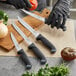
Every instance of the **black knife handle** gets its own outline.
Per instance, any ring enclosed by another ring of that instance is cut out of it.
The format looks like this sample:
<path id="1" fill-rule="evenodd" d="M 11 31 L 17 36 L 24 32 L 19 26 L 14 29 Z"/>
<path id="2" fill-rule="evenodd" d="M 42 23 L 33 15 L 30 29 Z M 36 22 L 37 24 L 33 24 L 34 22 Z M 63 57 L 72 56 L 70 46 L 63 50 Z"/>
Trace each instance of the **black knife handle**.
<path id="1" fill-rule="evenodd" d="M 22 59 L 26 66 L 26 69 L 31 69 L 32 66 L 26 54 L 22 48 L 21 50 L 17 52 L 18 54 L 18 56 L 19 54 L 21 59 Z"/>
<path id="2" fill-rule="evenodd" d="M 41 64 L 45 64 L 47 60 L 46 59 L 45 57 L 40 50 L 36 47 L 34 43 L 32 43 L 28 48 L 32 50 L 36 56 L 40 59 Z"/>
<path id="3" fill-rule="evenodd" d="M 40 40 L 43 44 L 51 50 L 51 53 L 55 53 L 56 51 L 56 49 L 54 45 L 50 42 L 43 36 L 40 34 L 36 39 L 36 40 Z"/>

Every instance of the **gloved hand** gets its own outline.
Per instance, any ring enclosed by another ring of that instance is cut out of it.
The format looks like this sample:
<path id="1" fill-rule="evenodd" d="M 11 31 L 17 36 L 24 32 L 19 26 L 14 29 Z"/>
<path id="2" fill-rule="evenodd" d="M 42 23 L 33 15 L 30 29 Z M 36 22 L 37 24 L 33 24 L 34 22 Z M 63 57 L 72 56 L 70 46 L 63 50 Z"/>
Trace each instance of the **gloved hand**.
<path id="1" fill-rule="evenodd" d="M 27 9 L 32 7 L 31 2 L 30 4 L 29 0 L 7 0 L 6 3 L 9 4 L 10 4 L 14 6 L 18 9 L 20 8 L 24 8 Z"/>
<path id="2" fill-rule="evenodd" d="M 50 25 L 50 23 L 52 28 L 56 27 L 58 30 L 60 28 L 64 30 L 62 31 L 66 31 L 66 29 L 65 25 L 66 21 L 69 16 L 69 10 L 70 4 L 70 0 L 58 0 L 56 4 L 54 6 L 51 13 L 50 14 L 47 20 L 46 19 L 46 24 Z"/>

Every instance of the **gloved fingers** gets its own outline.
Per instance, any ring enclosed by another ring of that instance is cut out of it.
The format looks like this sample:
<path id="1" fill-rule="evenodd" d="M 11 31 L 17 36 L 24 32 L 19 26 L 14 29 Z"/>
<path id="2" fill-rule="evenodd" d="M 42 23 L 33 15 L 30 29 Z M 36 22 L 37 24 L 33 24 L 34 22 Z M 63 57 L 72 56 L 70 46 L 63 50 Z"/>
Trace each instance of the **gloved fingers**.
<path id="1" fill-rule="evenodd" d="M 55 15 L 53 13 L 53 16 L 51 24 L 51 28 L 54 28 L 55 27 L 56 19 Z"/>
<path id="2" fill-rule="evenodd" d="M 70 16 L 69 10 L 68 12 L 65 10 L 63 10 L 64 13 L 67 17 L 68 19 Z"/>
<path id="3" fill-rule="evenodd" d="M 54 28 L 56 24 L 56 20 L 58 19 L 58 15 L 56 11 L 57 10 L 53 10 L 52 19 L 51 23 L 49 24 L 51 24 L 51 28 Z"/>
<path id="4" fill-rule="evenodd" d="M 6 2 L 7 4 L 11 4 L 11 5 L 15 6 L 16 9 L 22 8 L 26 8 L 26 5 L 23 0 L 7 0 Z"/>
<path id="5" fill-rule="evenodd" d="M 67 14 L 63 11 L 62 13 L 63 17 L 63 21 L 61 25 L 63 25 L 64 26 L 66 22 L 67 18 Z"/>
<path id="6" fill-rule="evenodd" d="M 30 2 L 28 1 L 30 0 L 23 0 L 28 8 L 31 8 L 32 6 Z"/>
<path id="7" fill-rule="evenodd" d="M 46 1 L 48 0 L 37 0 L 38 2 L 38 6 L 36 10 L 38 11 L 42 11 L 43 9 L 47 7 L 47 2 Z"/>
<path id="8" fill-rule="evenodd" d="M 54 10 L 54 15 L 57 21 L 58 17 L 58 11 L 56 10 Z"/>
<path id="9" fill-rule="evenodd" d="M 50 13 L 49 17 L 46 19 L 45 24 L 46 24 L 50 25 L 52 21 L 53 15 L 53 13 Z"/>
<path id="10" fill-rule="evenodd" d="M 15 3 L 18 6 L 16 7 L 17 9 L 26 7 L 26 6 L 23 0 L 15 0 L 17 3 Z M 18 3 L 18 4 L 17 3 Z"/>
<path id="11" fill-rule="evenodd" d="M 53 9 L 52 11 L 47 19 L 46 18 L 45 24 L 46 24 L 50 25 L 53 21 L 53 18 L 56 17 L 55 12 Z"/>
<path id="12" fill-rule="evenodd" d="M 63 17 L 63 21 L 61 25 L 61 28 L 64 30 L 62 31 L 66 31 L 66 26 L 65 26 L 67 18 L 64 14 Z"/>
<path id="13" fill-rule="evenodd" d="M 19 0 L 21 1 L 20 7 L 22 8 L 26 8 L 26 5 L 23 0 Z"/>
<path id="14" fill-rule="evenodd" d="M 51 22 L 53 28 L 56 27 L 57 29 L 61 28 L 61 24 L 63 19 L 61 18 L 63 18 L 61 13 L 60 15 L 58 12 L 57 12 L 53 15 L 55 16 L 53 20 L 54 20 L 52 24 Z"/>
<path id="15" fill-rule="evenodd" d="M 10 0 L 10 2 L 9 0 L 10 4 L 14 5 L 16 9 L 17 8 L 18 10 L 18 5 L 19 3 L 18 0 L 16 1 L 17 0 L 13 0 L 13 4 L 11 0 Z M 17 4 L 17 3 L 18 3 L 18 4 Z"/>
<path id="16" fill-rule="evenodd" d="M 66 29 L 65 25 L 67 17 L 66 13 L 63 11 L 58 11 L 60 12 L 59 15 L 62 16 L 60 28 L 63 29 L 64 32 Z"/>
<path id="17" fill-rule="evenodd" d="M 54 21 L 54 25 L 57 29 L 59 27 L 57 25 L 59 20 L 58 19 L 59 15 L 58 17 L 58 12 L 56 10 L 54 13 L 55 18 Z"/>
<path id="18" fill-rule="evenodd" d="M 56 26 L 58 30 L 60 28 L 62 20 L 62 16 L 59 16 L 57 22 Z"/>
<path id="19" fill-rule="evenodd" d="M 61 25 L 63 18 L 62 14 L 58 11 L 56 11 L 56 28 L 59 29 Z"/>
<path id="20" fill-rule="evenodd" d="M 53 21 L 53 17 L 57 16 L 55 15 L 55 11 L 56 12 L 53 8 L 46 22 L 46 24 L 50 25 Z"/>
<path id="21" fill-rule="evenodd" d="M 64 31 L 66 31 L 65 22 L 66 24 L 67 14 L 66 16 L 65 12 L 61 11 L 59 12 L 62 13 L 63 16 L 62 19 L 61 23 L 62 21 L 60 28 Z"/>
<path id="22" fill-rule="evenodd" d="M 67 8 L 61 7 L 61 10 L 62 8 L 61 13 L 64 13 L 69 19 L 70 14 L 69 11 L 69 7 L 68 9 L 66 5 L 65 7 Z"/>
<path id="23" fill-rule="evenodd" d="M 58 30 L 60 28 L 63 16 L 62 15 L 59 11 L 60 10 L 55 9 L 54 12 L 54 17 L 53 15 L 54 19 L 54 21 L 51 21 L 54 23 L 51 23 L 53 28 L 54 25 Z M 52 18 L 52 19 L 53 19 L 53 18 Z"/>
<path id="24" fill-rule="evenodd" d="M 24 8 L 24 9 L 29 10 L 23 0 L 15 0 L 17 3 L 14 3 L 15 4 L 14 6 L 16 7 L 16 9 L 19 9 L 19 8 Z M 19 3 L 17 4 L 17 3 Z"/>

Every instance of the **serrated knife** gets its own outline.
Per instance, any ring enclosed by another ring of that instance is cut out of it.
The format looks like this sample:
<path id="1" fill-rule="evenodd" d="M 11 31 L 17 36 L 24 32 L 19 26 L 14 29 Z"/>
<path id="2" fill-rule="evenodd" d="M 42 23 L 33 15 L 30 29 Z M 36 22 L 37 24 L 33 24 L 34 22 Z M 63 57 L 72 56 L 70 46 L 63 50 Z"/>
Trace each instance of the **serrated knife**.
<path id="1" fill-rule="evenodd" d="M 18 21 L 26 28 L 35 36 L 36 40 L 41 41 L 45 46 L 49 48 L 51 53 L 55 53 L 56 52 L 56 48 L 55 47 L 52 43 L 39 33 L 36 31 L 28 24 L 24 21 L 18 16 Z"/>
<path id="2" fill-rule="evenodd" d="M 24 51 L 19 45 L 14 35 L 13 34 L 12 32 L 11 34 L 11 38 L 17 50 L 17 54 L 18 54 L 25 64 L 26 65 L 26 69 L 31 69 L 32 66 L 28 58 L 28 57 Z"/>
<path id="3" fill-rule="evenodd" d="M 36 45 L 29 40 L 26 36 L 20 29 L 16 24 L 12 23 L 12 25 L 17 32 L 21 35 L 28 45 L 28 48 L 33 51 L 36 56 L 37 56 L 40 61 L 41 64 L 45 64 L 47 60 L 46 59 L 44 55 L 42 53 L 37 47 Z"/>

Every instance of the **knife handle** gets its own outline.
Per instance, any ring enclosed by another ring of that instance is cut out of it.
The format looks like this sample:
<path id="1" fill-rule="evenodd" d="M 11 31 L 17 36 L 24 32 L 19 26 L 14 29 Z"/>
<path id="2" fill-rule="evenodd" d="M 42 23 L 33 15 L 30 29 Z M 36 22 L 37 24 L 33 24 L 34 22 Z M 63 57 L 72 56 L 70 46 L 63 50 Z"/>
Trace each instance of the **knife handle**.
<path id="1" fill-rule="evenodd" d="M 18 54 L 18 56 L 19 54 L 21 59 L 22 59 L 26 66 L 26 69 L 31 69 L 32 66 L 26 54 L 22 48 L 21 50 L 17 52 Z"/>
<path id="2" fill-rule="evenodd" d="M 32 43 L 28 48 L 32 50 L 36 56 L 40 59 L 41 64 L 45 64 L 47 60 L 46 59 L 45 57 L 40 50 L 36 47 L 34 43 Z"/>
<path id="3" fill-rule="evenodd" d="M 43 36 L 41 34 L 37 36 L 39 37 L 36 38 L 36 40 L 40 40 L 43 44 L 51 50 L 51 53 L 55 53 L 56 51 L 56 49 L 54 45 L 50 42 Z"/>

